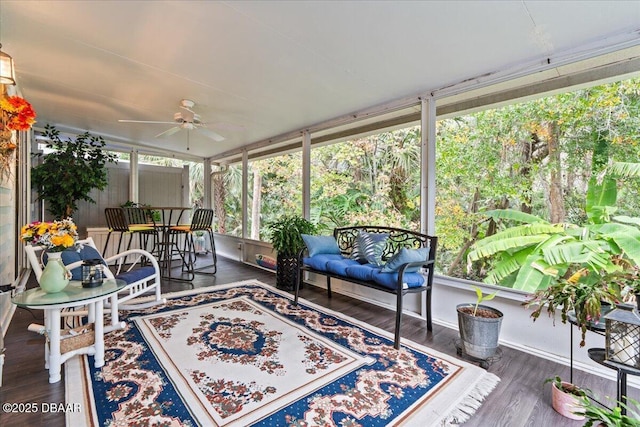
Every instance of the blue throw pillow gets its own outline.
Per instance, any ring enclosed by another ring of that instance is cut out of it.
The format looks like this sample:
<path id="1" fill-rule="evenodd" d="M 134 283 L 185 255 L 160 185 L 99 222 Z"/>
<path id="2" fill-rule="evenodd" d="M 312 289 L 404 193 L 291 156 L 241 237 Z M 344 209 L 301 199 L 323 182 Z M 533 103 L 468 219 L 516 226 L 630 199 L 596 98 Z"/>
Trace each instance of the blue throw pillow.
<path id="1" fill-rule="evenodd" d="M 310 258 L 318 254 L 341 254 L 341 252 L 336 241 L 335 237 L 331 236 L 314 236 L 305 234 L 301 234 L 303 240 L 308 250 Z"/>
<path id="2" fill-rule="evenodd" d="M 356 260 L 362 264 L 368 263 L 377 266 L 382 266 L 382 256 L 389 234 L 383 233 L 374 233 L 360 232 L 355 238 L 353 250 L 351 254 L 351 258 Z"/>
<path id="3" fill-rule="evenodd" d="M 398 272 L 401 266 L 407 263 L 413 262 L 426 261 L 429 254 L 429 248 L 411 249 L 401 248 L 399 252 L 389 259 L 382 270 L 383 273 Z M 405 270 L 405 272 L 417 272 L 421 267 L 410 267 Z"/>
<path id="4" fill-rule="evenodd" d="M 68 265 L 75 262 L 93 259 L 100 259 L 104 265 L 106 265 L 100 253 L 94 248 L 88 245 L 84 245 L 79 248 L 75 247 L 68 248 L 63 251 L 61 255 L 61 258 L 64 265 Z M 72 280 L 82 280 L 82 269 L 81 266 L 71 270 Z M 48 258 L 45 252 L 43 259 L 43 264 L 46 265 Z"/>

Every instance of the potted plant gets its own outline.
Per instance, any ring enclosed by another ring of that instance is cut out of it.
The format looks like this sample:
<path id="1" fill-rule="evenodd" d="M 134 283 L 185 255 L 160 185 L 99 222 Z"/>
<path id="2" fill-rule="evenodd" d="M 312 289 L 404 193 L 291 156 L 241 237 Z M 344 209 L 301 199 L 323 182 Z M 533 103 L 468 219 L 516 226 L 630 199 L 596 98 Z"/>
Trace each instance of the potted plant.
<path id="1" fill-rule="evenodd" d="M 582 404 L 582 399 L 586 397 L 586 391 L 583 389 L 573 384 L 560 380 L 562 379 L 558 376 L 546 379 L 544 383 L 552 382 L 552 407 L 560 414 L 568 418 L 576 420 L 582 420 L 586 418 L 581 413 L 585 407 Z"/>
<path id="2" fill-rule="evenodd" d="M 304 243 L 301 234 L 313 234 L 317 233 L 317 226 L 302 217 L 293 215 L 282 217 L 268 227 L 271 242 L 277 253 L 276 286 L 281 289 L 288 290 L 294 290 L 296 281 L 298 266 L 298 255 L 304 247 Z"/>
<path id="3" fill-rule="evenodd" d="M 628 402 L 633 404 L 635 410 L 629 405 L 618 401 L 613 408 L 606 407 L 596 402 L 584 395 L 580 399 L 581 410 L 577 413 L 587 420 L 583 427 L 640 427 L 640 403 L 632 399 L 627 398 Z M 623 407 L 627 412 L 633 415 L 623 414 Z"/>
<path id="4" fill-rule="evenodd" d="M 485 305 L 481 305 L 481 302 L 490 300 L 494 298 L 497 292 L 489 295 L 483 296 L 482 290 L 478 287 L 474 287 L 477 297 L 476 304 L 468 303 L 457 305 L 458 321 L 459 331 L 461 342 L 461 346 L 465 354 L 481 360 L 486 360 L 494 355 L 498 347 L 498 341 L 503 313 L 496 309 Z"/>
<path id="5" fill-rule="evenodd" d="M 619 294 L 616 288 L 610 285 L 609 280 L 604 280 L 596 274 L 592 273 L 585 269 L 581 269 L 566 279 L 561 279 L 544 290 L 537 291 L 524 303 L 526 307 L 536 306 L 531 316 L 535 322 L 545 308 L 552 318 L 560 310 L 562 322 L 566 323 L 570 315 L 574 316 L 573 322 L 581 329 L 581 339 L 580 346 L 584 346 L 586 333 L 589 327 L 597 325 L 603 313 L 603 305 L 606 305 L 608 309 L 619 300 Z"/>
<path id="6" fill-rule="evenodd" d="M 48 202 L 48 210 L 55 218 L 60 219 L 71 217 L 73 212 L 77 209 L 77 200 L 83 200 L 95 203 L 89 194 L 94 189 L 103 190 L 108 185 L 106 162 L 116 162 L 116 156 L 104 149 L 106 143 L 102 137 L 95 137 L 86 132 L 77 136 L 75 140 L 63 140 L 55 126 L 45 125 L 44 135 L 48 140 L 47 146 L 56 152 L 44 156 L 44 160 L 32 169 L 32 182 L 39 195 L 40 199 Z"/>

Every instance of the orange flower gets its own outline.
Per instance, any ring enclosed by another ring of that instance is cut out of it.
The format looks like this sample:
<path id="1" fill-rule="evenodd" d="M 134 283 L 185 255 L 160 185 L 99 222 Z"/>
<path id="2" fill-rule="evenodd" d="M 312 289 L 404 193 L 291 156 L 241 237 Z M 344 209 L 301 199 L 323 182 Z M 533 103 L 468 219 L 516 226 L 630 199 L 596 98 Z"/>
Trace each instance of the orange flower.
<path id="1" fill-rule="evenodd" d="M 3 124 L 6 129 L 11 130 L 28 130 L 35 122 L 36 113 L 29 102 L 22 98 L 17 96 L 12 96 L 0 99 L 0 108 L 3 112 Z"/>

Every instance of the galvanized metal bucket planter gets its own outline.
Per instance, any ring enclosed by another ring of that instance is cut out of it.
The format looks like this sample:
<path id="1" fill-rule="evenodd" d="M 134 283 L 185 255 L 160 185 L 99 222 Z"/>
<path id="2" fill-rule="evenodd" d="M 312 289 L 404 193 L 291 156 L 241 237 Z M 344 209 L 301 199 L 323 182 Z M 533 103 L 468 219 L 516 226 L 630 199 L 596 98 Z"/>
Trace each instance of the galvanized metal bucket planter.
<path id="1" fill-rule="evenodd" d="M 503 313 L 494 308 L 482 305 L 478 306 L 478 314 L 491 313 L 492 317 L 483 317 L 479 315 L 474 316 L 472 314 L 475 304 L 457 304 L 458 321 L 461 344 L 465 354 L 478 359 L 485 360 L 491 357 L 495 354 L 498 347 L 498 340 L 503 317 Z"/>

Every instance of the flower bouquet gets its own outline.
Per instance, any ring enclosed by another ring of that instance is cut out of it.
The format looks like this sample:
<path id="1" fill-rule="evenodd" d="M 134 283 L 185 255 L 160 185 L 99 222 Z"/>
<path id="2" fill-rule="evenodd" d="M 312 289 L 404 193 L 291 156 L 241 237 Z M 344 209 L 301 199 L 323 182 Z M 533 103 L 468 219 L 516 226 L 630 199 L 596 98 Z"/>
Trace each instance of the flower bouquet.
<path id="1" fill-rule="evenodd" d="M 70 218 L 59 221 L 47 222 L 33 222 L 22 227 L 20 237 L 22 241 L 29 242 L 34 245 L 42 246 L 46 251 L 46 257 L 43 256 L 44 269 L 38 279 L 41 289 L 48 293 L 54 293 L 62 291 L 67 285 L 71 276 L 62 262 L 62 252 L 66 249 L 75 246 L 78 236 L 77 231 L 77 227 Z"/>
<path id="2" fill-rule="evenodd" d="M 34 245 L 43 246 L 49 253 L 54 252 L 60 252 L 70 247 L 74 246 L 78 238 L 77 227 L 71 218 L 67 218 L 59 221 L 47 222 L 35 222 L 25 225 L 21 229 L 21 233 L 20 237 L 22 241 L 29 242 Z"/>

